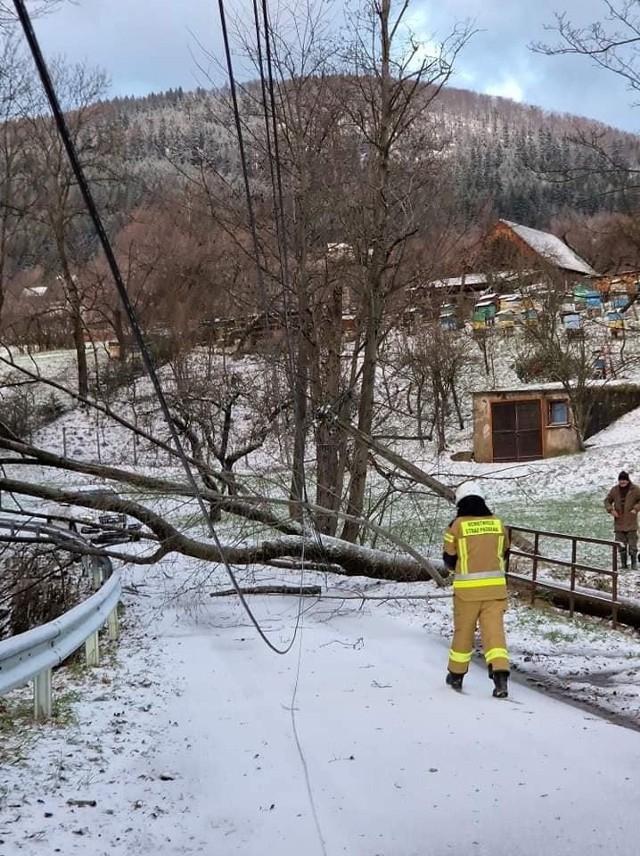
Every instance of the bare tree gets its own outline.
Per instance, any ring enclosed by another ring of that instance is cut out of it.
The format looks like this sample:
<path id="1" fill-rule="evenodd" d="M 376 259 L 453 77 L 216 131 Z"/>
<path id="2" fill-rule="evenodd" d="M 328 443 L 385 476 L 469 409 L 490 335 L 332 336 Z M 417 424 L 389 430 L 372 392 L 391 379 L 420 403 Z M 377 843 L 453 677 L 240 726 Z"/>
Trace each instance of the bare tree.
<path id="1" fill-rule="evenodd" d="M 343 522 L 343 539 L 324 538 L 312 548 L 315 555 L 337 556 L 350 573 L 430 575 L 422 560 L 402 545 L 409 558 L 392 561 L 380 551 L 361 551 L 353 543 L 371 522 L 363 519 L 370 433 L 376 407 L 375 375 L 389 331 L 394 297 L 425 268 L 412 248 L 428 234 L 423 224 L 442 212 L 440 145 L 428 121 L 430 107 L 452 72 L 453 60 L 471 34 L 467 26 L 456 30 L 448 41 L 426 57 L 422 46 L 409 39 L 407 53 L 395 52 L 409 4 L 370 0 L 365 25 L 354 20 L 349 47 L 337 60 L 335 44 L 330 52 L 334 68 L 316 65 L 289 76 L 283 61 L 275 114 L 287 152 L 282 153 L 285 233 L 277 233 L 278 212 L 272 214 L 264 196 L 255 202 L 261 227 L 258 265 L 265 282 L 264 313 L 277 310 L 288 340 L 279 357 L 287 369 L 295 406 L 294 463 L 289 498 L 295 519 L 280 517 L 278 501 L 252 493 L 233 476 L 234 456 L 250 446 L 252 437 L 234 447 L 230 435 L 240 400 L 230 376 L 217 386 L 211 381 L 201 389 L 183 387 L 185 406 L 176 398 L 174 411 L 190 446 L 190 459 L 204 483 L 204 498 L 227 512 L 255 520 L 290 538 L 227 551 L 230 561 L 248 561 L 312 549 L 299 524 L 304 494 L 300 479 L 306 462 L 305 447 L 311 429 L 317 441 L 328 440 L 331 454 L 316 451 L 325 502 L 310 507 L 327 530 L 335 531 L 337 521 Z M 93 465 L 55 455 L 8 439 L 0 441 L 6 452 L 5 465 L 13 467 L 49 466 L 194 499 L 177 480 L 144 479 L 131 470 Z M 213 546 L 191 538 L 149 507 L 115 498 L 112 506 L 135 516 L 150 528 L 152 551 L 139 561 L 153 561 L 172 549 L 205 559 L 215 558 Z M 57 262 L 67 252 L 61 274 L 69 296 L 73 297 L 73 273 L 80 270 L 77 256 L 68 257 L 68 242 L 78 215 L 72 181 L 53 169 L 66 193 L 57 197 L 52 187 L 52 219 L 41 218 L 54 236 Z M 250 258 L 247 223 L 237 216 L 235 188 L 225 187 L 212 169 L 204 178 L 210 210 L 240 257 Z M 89 503 L 76 494 L 32 484 L 27 478 L 6 476 L 0 487 L 47 500 Z M 343 307 L 354 309 L 353 347 L 344 348 Z M 55 162 L 55 146 L 34 119 L 45 156 Z M 87 303 L 85 285 L 80 279 L 74 318 L 81 318 Z M 350 476 L 347 512 L 339 510 L 344 472 Z M 357 434 L 343 427 L 341 420 L 357 410 Z M 271 408 L 263 407 L 262 418 L 267 421 L 284 399 L 277 391 Z M 78 146 L 92 139 L 90 123 L 77 129 Z M 336 266 L 328 245 L 347 247 L 343 260 Z M 171 454 L 171 446 L 149 432 L 144 439 Z M 176 276 L 189 273 L 187 264 L 172 269 Z M 227 209 L 222 212 L 215 203 L 226 194 Z M 87 402 L 86 386 L 81 385 L 77 400 Z M 201 280 L 206 267 L 198 267 L 192 282 Z M 204 411 L 214 401 L 215 421 Z M 233 489 L 224 493 L 219 486 L 226 481 Z M 69 116 L 83 116 L 83 105 Z M 249 169 L 259 169 L 257 157 Z M 347 435 L 352 448 L 346 456 Z M 448 498 L 451 490 L 438 486 Z"/>
<path id="2" fill-rule="evenodd" d="M 284 556 L 298 556 L 304 559 L 339 564 L 346 575 L 360 575 L 405 581 L 432 579 L 443 583 L 438 570 L 408 544 L 389 532 L 382 532 L 394 546 L 394 551 L 356 547 L 337 538 L 306 536 L 302 527 L 278 513 L 278 502 L 269 496 L 246 493 L 240 497 L 233 495 L 222 496 L 219 492 L 203 488 L 199 494 L 204 501 L 219 506 L 223 510 L 268 527 L 273 533 L 257 543 L 222 546 L 221 550 L 209 540 L 201 540 L 180 529 L 152 507 L 149 501 L 145 504 L 110 494 L 91 495 L 73 490 L 55 488 L 20 477 L 21 472 L 32 470 L 35 465 L 107 479 L 124 487 L 133 486 L 159 498 L 170 496 L 174 499 L 194 500 L 194 491 L 181 480 L 155 478 L 129 470 L 62 457 L 0 434 L 0 446 L 7 456 L 1 462 L 13 472 L 0 477 L 0 490 L 16 497 L 29 497 L 52 502 L 123 513 L 136 518 L 148 529 L 146 540 L 150 549 L 135 554 L 97 547 L 89 552 L 139 564 L 152 564 L 167 554 L 175 552 L 204 561 L 240 564 L 259 562 L 267 563 Z M 451 490 L 442 487 L 443 495 L 450 496 Z M 360 524 L 379 529 L 365 520 Z M 434 485 L 438 483 L 424 475 Z"/>
<path id="3" fill-rule="evenodd" d="M 632 94 L 640 91 L 640 17 L 636 0 L 601 0 L 602 20 L 595 21 L 585 26 L 578 26 L 572 22 L 567 12 L 555 13 L 555 22 L 544 29 L 558 36 L 556 43 L 536 42 L 529 45 L 533 51 L 550 56 L 573 55 L 587 60 L 601 69 L 625 81 Z M 608 180 L 607 194 L 621 194 L 632 199 L 635 208 L 639 186 L 639 171 L 636 163 L 618 153 L 607 129 L 579 130 L 568 137 L 595 156 L 595 161 L 573 169 L 564 176 L 552 176 L 553 181 L 572 181 L 595 171 Z M 632 101 L 632 107 L 638 106 L 639 101 Z"/>
<path id="4" fill-rule="evenodd" d="M 363 154 L 361 170 L 350 187 L 352 202 L 349 231 L 363 267 L 363 284 L 360 307 L 363 335 L 362 367 L 360 376 L 357 427 L 366 435 L 371 433 L 374 408 L 375 378 L 387 301 L 395 288 L 408 242 L 420 231 L 421 213 L 416 203 L 422 194 L 414 195 L 414 205 L 407 205 L 406 193 L 419 175 L 429 175 L 433 166 L 433 147 L 425 120 L 430 108 L 453 72 L 453 62 L 472 34 L 468 25 L 456 27 L 449 38 L 427 55 L 423 46 L 413 37 L 402 47 L 398 46 L 409 9 L 409 2 L 395 4 L 388 0 L 371 0 L 365 7 L 365 17 L 354 22 L 354 38 L 345 57 L 356 73 L 346 77 L 344 109 L 360 139 Z M 351 468 L 347 511 L 353 518 L 361 515 L 365 496 L 368 450 L 364 444 L 356 443 Z M 349 519 L 343 529 L 342 538 L 354 540 L 359 528 Z"/>
<path id="5" fill-rule="evenodd" d="M 604 20 L 594 22 L 586 26 L 580 27 L 572 23 L 566 12 L 555 13 L 555 25 L 546 26 L 547 30 L 557 33 L 559 41 L 551 45 L 539 42 L 532 44 L 533 50 L 548 55 L 575 55 L 588 58 L 597 66 L 623 78 L 632 92 L 640 92 L 640 17 L 635 0 L 601 0 L 602 11 Z"/>
<path id="6" fill-rule="evenodd" d="M 379 353 L 386 336 L 391 298 L 416 277 L 420 265 L 413 245 L 423 241 L 437 217 L 446 222 L 445 170 L 439 154 L 446 144 L 429 125 L 429 109 L 450 76 L 456 56 L 472 33 L 468 25 L 458 26 L 443 44 L 427 52 L 408 30 L 408 2 L 367 0 L 337 43 L 326 23 L 326 9 L 320 4 L 288 9 L 269 27 L 269 46 L 276 87 L 274 93 L 251 86 L 242 91 L 242 106 L 250 112 L 243 129 L 251 143 L 250 176 L 259 188 L 254 198 L 260 245 L 259 264 L 264 313 L 275 311 L 286 334 L 283 353 L 289 377 L 295 416 L 292 456 L 291 511 L 297 515 L 304 492 L 306 450 L 312 430 L 315 443 L 317 505 L 335 510 L 341 506 L 348 474 L 347 514 L 355 519 L 362 514 L 367 474 L 367 450 L 339 427 L 339 420 L 356 415 L 358 427 L 366 434 L 371 431 L 375 400 L 375 376 Z M 351 311 L 356 321 L 351 350 L 345 348 L 343 314 Z M 335 531 L 336 517 L 316 519 L 321 531 Z M 244 49 L 257 61 L 256 46 L 247 41 L 248 26 L 242 27 Z M 356 540 L 358 527 L 348 519 L 341 535 Z M 260 133 L 260 111 L 265 102 L 264 131 Z M 266 200 L 270 195 L 275 201 L 271 217 Z M 212 213 L 219 218 L 221 206 L 212 204 Z"/>
<path id="7" fill-rule="evenodd" d="M 172 359 L 170 365 L 173 389 L 169 399 L 177 426 L 188 442 L 193 459 L 198 463 L 198 472 L 207 488 L 236 496 L 240 491 L 234 472 L 234 465 L 263 446 L 268 437 L 278 434 L 274 425 L 288 405 L 280 392 L 274 390 L 271 384 L 274 378 L 274 372 L 265 372 L 260 379 L 233 370 L 224 355 L 208 347 L 192 352 L 184 350 Z M 219 504 L 212 504 L 212 519 L 220 519 Z M 219 467 L 219 475 L 212 477 L 212 466 Z"/>
<path id="8" fill-rule="evenodd" d="M 86 396 L 88 389 L 88 371 L 85 342 L 84 287 L 79 275 L 79 268 L 89 255 L 91 242 L 87 214 L 63 145 L 54 122 L 46 116 L 46 109 L 43 102 L 38 110 L 23 118 L 29 129 L 29 140 L 25 155 L 31 180 L 30 216 L 33 226 L 40 233 L 42 254 L 49 257 L 50 282 L 59 284 L 71 326 L 73 342 L 77 355 L 78 388 L 81 395 Z M 94 181 L 109 182 L 108 155 L 117 150 L 113 136 L 113 128 L 101 121 L 100 110 L 96 103 L 107 89 L 107 79 L 103 72 L 80 65 L 70 67 L 59 61 L 52 68 L 61 103 L 67 112 L 67 122 L 72 140 L 87 176 Z"/>
<path id="9" fill-rule="evenodd" d="M 130 298 L 145 329 L 181 347 L 185 340 L 201 341 L 206 331 L 215 328 L 214 319 L 229 316 L 235 301 L 239 301 L 244 290 L 242 262 L 224 234 L 212 226 L 206 210 L 192 200 L 188 208 L 185 202 L 190 190 L 167 188 L 165 194 L 151 194 L 145 205 L 134 210 L 126 224 L 115 237 L 114 249 Z M 83 283 L 85 315 L 100 332 L 104 331 L 118 342 L 120 361 L 125 362 L 131 348 L 131 334 L 103 254 L 98 251 L 80 272 Z"/>
<path id="10" fill-rule="evenodd" d="M 24 118 L 33 107 L 34 83 L 26 62 L 20 51 L 18 39 L 11 33 L 0 39 L 0 317 L 2 312 L 9 277 L 21 261 L 26 249 L 24 239 L 24 222 L 27 210 L 25 146 L 27 142 L 27 130 Z"/>
<path id="11" fill-rule="evenodd" d="M 14 33 L 18 21 L 14 4 L 5 0 L 1 0 L 0 5 L 0 33 Z M 27 4 L 29 13 L 32 18 L 52 13 L 56 11 L 66 0 L 33 0 Z"/>
<path id="12" fill-rule="evenodd" d="M 460 385 L 465 371 L 473 365 L 468 340 L 450 331 L 444 331 L 437 322 L 422 323 L 419 333 L 407 340 L 404 361 L 410 375 L 410 388 L 414 390 L 412 410 L 416 413 L 419 437 L 422 442 L 426 437 L 430 442 L 436 435 L 438 452 L 443 452 L 447 445 L 448 427 L 453 416 L 460 429 L 465 428 L 460 399 Z M 428 418 L 430 424 L 426 432 L 424 426 Z"/>

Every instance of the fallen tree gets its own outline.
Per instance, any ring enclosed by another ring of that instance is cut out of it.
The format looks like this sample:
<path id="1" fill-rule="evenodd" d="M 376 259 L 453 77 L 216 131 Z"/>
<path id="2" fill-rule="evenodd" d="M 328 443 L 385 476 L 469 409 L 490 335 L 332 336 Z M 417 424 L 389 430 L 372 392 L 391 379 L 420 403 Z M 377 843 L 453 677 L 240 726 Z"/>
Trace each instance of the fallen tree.
<path id="1" fill-rule="evenodd" d="M 273 509 L 289 502 L 260 496 L 222 496 L 205 488 L 200 489 L 200 496 L 206 503 L 214 500 L 228 513 L 260 523 L 281 534 L 278 538 L 266 537 L 249 545 L 217 545 L 211 541 L 194 538 L 178 529 L 163 516 L 148 506 L 113 494 L 94 495 L 5 476 L 0 481 L 0 491 L 62 504 L 124 513 L 136 519 L 146 527 L 150 550 L 142 555 L 111 549 L 93 549 L 94 553 L 136 564 L 152 564 L 173 551 L 206 562 L 224 562 L 234 565 L 269 562 L 286 557 L 294 557 L 339 566 L 346 575 L 403 581 L 435 580 L 439 586 L 446 585 L 441 570 L 431 561 L 392 534 L 366 520 L 360 521 L 385 536 L 395 547 L 394 551 L 369 548 L 317 533 L 306 535 L 298 521 L 278 516 Z M 196 499 L 197 495 L 189 483 L 166 479 L 158 479 L 119 468 L 79 461 L 51 453 L 34 446 L 5 437 L 0 439 L 0 446 L 14 455 L 0 460 L 5 470 L 38 466 L 80 473 L 147 490 L 160 497 L 168 495 Z"/>
<path id="2" fill-rule="evenodd" d="M 305 536 L 303 528 L 297 520 L 277 514 L 277 508 L 290 508 L 290 500 L 251 494 L 241 486 L 237 494 L 222 494 L 203 485 L 197 493 L 187 480 L 157 478 L 119 467 L 77 460 L 56 454 L 19 440 L 13 433 L 0 430 L 0 445 L 9 455 L 0 459 L 1 466 L 13 469 L 36 466 L 77 473 L 147 491 L 156 495 L 200 499 L 231 515 L 262 524 L 285 538 L 266 538 L 251 546 L 228 547 L 192 538 L 174 527 L 168 520 L 145 505 L 114 495 L 95 497 L 77 492 L 7 477 L 0 478 L 0 490 L 59 503 L 126 513 L 140 522 L 148 529 L 148 539 L 154 543 L 149 553 L 134 556 L 113 550 L 95 551 L 112 558 L 148 565 L 175 551 L 204 561 L 237 564 L 262 563 L 269 564 L 286 557 L 302 558 L 322 563 L 325 567 L 333 563 L 346 574 L 401 581 L 434 580 L 440 587 L 445 585 L 447 572 L 441 565 L 422 555 L 409 544 L 384 528 L 365 518 L 359 518 L 354 522 L 381 535 L 395 549 L 383 550 L 360 546 L 336 537 L 321 535 Z M 431 476 L 392 450 L 347 423 L 339 422 L 342 428 L 416 482 L 453 504 L 454 490 Z M 355 520 L 351 516 L 305 502 L 306 512 L 333 515 L 345 520 Z M 522 550 L 531 551 L 532 545 L 516 532 L 512 541 Z M 211 469 L 211 478 L 220 478 L 220 474 Z"/>

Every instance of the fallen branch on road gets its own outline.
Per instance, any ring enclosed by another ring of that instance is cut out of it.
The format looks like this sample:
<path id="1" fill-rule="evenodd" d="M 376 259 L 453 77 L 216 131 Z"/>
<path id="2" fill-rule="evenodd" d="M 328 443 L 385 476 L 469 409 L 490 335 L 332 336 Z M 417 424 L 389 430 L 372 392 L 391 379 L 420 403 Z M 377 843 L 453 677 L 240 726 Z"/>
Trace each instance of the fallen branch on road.
<path id="1" fill-rule="evenodd" d="M 321 594 L 321 587 L 316 585 L 300 586 L 275 586 L 270 585 L 266 586 L 257 586 L 249 588 L 240 588 L 240 592 L 244 595 L 258 595 L 269 594 L 317 596 Z M 221 591 L 208 593 L 210 597 L 236 596 L 237 592 L 234 588 Z"/>

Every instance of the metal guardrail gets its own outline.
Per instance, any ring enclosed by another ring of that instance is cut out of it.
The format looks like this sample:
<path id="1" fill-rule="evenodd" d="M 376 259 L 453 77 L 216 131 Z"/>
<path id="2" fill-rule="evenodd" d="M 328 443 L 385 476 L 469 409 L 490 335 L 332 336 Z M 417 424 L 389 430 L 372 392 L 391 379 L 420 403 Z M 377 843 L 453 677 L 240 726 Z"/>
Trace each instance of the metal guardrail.
<path id="1" fill-rule="evenodd" d="M 52 694 L 51 679 L 52 669 L 85 644 L 87 665 L 99 665 L 99 629 L 106 623 L 109 629 L 109 639 L 118 639 L 117 607 L 121 597 L 122 587 L 119 573 L 112 573 L 111 562 L 103 557 L 84 556 L 84 568 L 91 576 L 96 593 L 53 621 L 0 642 L 0 695 L 34 680 L 34 713 L 37 719 L 50 717 L 52 709 Z M 19 533 L 27 532 L 34 535 L 34 541 L 54 541 L 64 547 L 64 541 L 72 541 L 79 547 L 87 544 L 81 536 L 49 525 L 0 517 L 0 529 L 9 530 L 11 537 L 18 537 Z"/>
<path id="2" fill-rule="evenodd" d="M 77 533 L 68 529 L 63 529 L 59 527 L 33 519 L 27 516 L 21 518 L 14 516 L 6 516 L 0 515 L 0 529 L 8 530 L 11 536 L 16 536 L 21 531 L 29 532 L 38 536 L 38 540 L 52 540 L 58 542 L 70 541 L 76 543 L 80 546 L 86 546 L 88 542 Z"/>
<path id="3" fill-rule="evenodd" d="M 508 526 L 510 541 L 514 532 L 533 537 L 532 550 L 518 549 L 512 545 L 506 570 L 507 578 L 529 587 L 532 604 L 538 592 L 544 591 L 565 595 L 568 600 L 570 615 L 574 614 L 577 601 L 583 600 L 597 601 L 610 607 L 613 628 L 617 627 L 618 613 L 621 606 L 618 596 L 618 543 L 612 540 L 570 535 L 518 526 Z M 608 567 L 603 567 L 582 561 L 579 555 L 579 545 L 590 545 L 606 555 Z M 563 559 L 553 555 L 546 555 L 547 540 L 562 542 L 570 547 L 568 558 Z M 600 585 L 596 588 L 583 583 L 579 576 L 589 574 Z M 561 572 L 566 579 L 549 578 L 546 574 L 549 570 Z M 541 540 L 545 540 L 545 553 L 541 552 Z M 518 559 L 517 569 L 513 568 L 513 557 Z"/>

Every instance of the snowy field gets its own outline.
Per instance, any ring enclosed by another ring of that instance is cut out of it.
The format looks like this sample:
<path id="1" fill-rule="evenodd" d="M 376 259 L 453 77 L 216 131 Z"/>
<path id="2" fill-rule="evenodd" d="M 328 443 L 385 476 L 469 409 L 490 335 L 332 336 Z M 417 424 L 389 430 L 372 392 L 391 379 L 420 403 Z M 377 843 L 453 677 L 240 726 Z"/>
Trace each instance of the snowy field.
<path id="1" fill-rule="evenodd" d="M 462 696 L 444 686 L 450 627 L 451 596 L 429 584 L 392 584 L 306 572 L 302 581 L 322 585 L 323 598 L 252 597 L 249 602 L 271 643 L 288 653 L 276 655 L 262 642 L 236 599 L 210 595 L 229 586 L 223 570 L 169 557 L 154 568 L 125 567 L 124 635 L 97 669 L 58 670 L 53 679 L 60 708 L 56 724 L 32 727 L 21 712 L 30 697 L 25 689 L 0 700 L 0 856 L 67 854 L 192 856 L 334 854 L 358 856 L 533 855 L 636 854 L 640 820 L 635 806 L 639 775 L 635 761 L 640 723 L 640 640 L 634 631 L 612 631 L 606 622 L 568 618 L 552 610 L 535 610 L 514 600 L 506 619 L 513 669 L 509 701 L 495 701 L 480 658 L 474 662 Z M 610 538 L 611 521 L 602 508 L 603 497 L 623 467 L 639 482 L 640 411 L 631 412 L 590 441 L 587 453 L 520 465 L 457 463 L 425 446 L 412 460 L 450 485 L 472 476 L 485 480 L 489 505 L 509 522 Z M 38 443 L 59 452 L 66 435 L 79 455 L 132 462 L 121 428 L 76 410 L 42 431 Z M 423 548 L 437 557 L 443 525 L 453 514 L 448 504 L 417 497 L 414 514 L 398 513 L 390 525 L 400 533 L 425 529 Z M 253 567 L 239 570 L 240 583 L 275 581 L 275 570 Z M 640 601 L 640 576 L 628 572 L 621 581 L 625 598 Z M 170 461 L 146 459 L 141 446 L 139 468 L 162 474 Z M 269 465 L 268 449 L 248 463 L 247 472 L 259 472 Z M 455 449 L 469 446 L 469 430 L 456 437 Z M 300 582 L 300 575 L 277 572 L 277 581 Z M 566 704 L 556 693 L 589 706 Z M 537 690 L 542 681 L 555 693 Z M 189 515 L 177 505 L 171 513 Z"/>

